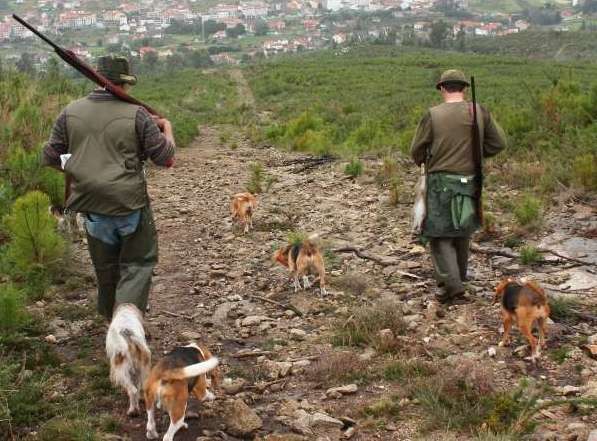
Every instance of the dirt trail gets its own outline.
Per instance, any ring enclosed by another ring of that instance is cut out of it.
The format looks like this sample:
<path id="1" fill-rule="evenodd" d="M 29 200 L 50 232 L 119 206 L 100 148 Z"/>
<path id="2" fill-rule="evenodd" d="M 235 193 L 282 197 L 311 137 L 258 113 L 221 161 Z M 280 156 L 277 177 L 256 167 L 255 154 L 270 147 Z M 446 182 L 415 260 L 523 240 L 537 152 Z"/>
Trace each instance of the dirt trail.
<path id="1" fill-rule="evenodd" d="M 239 104 L 244 105 L 250 108 L 255 108 L 255 99 L 252 91 L 241 69 L 233 69 L 229 71 L 229 73 L 232 79 L 237 83 L 239 100 Z"/>
<path id="2" fill-rule="evenodd" d="M 204 404 L 191 401 L 189 428 L 178 433 L 177 441 L 237 439 L 221 431 L 227 424 L 221 408 L 233 398 L 245 400 L 264 422 L 258 435 L 297 433 L 296 412 L 323 412 L 334 418 L 348 417 L 360 421 L 354 440 L 414 440 L 422 417 L 416 411 L 396 425 L 380 428 L 363 414 L 363 407 L 391 394 L 397 384 L 380 379 L 360 385 L 356 394 L 339 399 L 326 399 L 325 389 L 343 384 L 328 384 L 310 376 L 312 365 L 326 360 L 335 349 L 329 344 L 330 330 L 336 322 L 375 301 L 401 308 L 413 323 L 407 334 L 410 345 L 430 360 L 437 354 L 474 359 L 493 368 L 501 384 L 512 388 L 522 376 L 548 377 L 553 387 L 580 383 L 581 377 L 569 377 L 570 365 L 559 366 L 546 357 L 539 367 L 529 366 L 515 353 L 500 351 L 496 360 L 487 357 L 487 348 L 498 342 L 498 314 L 490 304 L 492 283 L 507 269 L 502 262 L 497 268 L 475 257 L 470 266 L 475 279 L 470 287 L 475 294 L 470 303 L 448 309 L 443 316 L 435 316 L 430 262 L 422 249 L 412 244 L 408 233 L 410 205 L 404 203 L 392 208 L 372 173 L 354 181 L 346 179 L 337 161 L 304 170 L 309 158 L 276 150 L 256 148 L 238 135 L 238 150 L 220 145 L 218 128 L 204 126 L 194 145 L 179 151 L 175 169 L 151 171 L 149 188 L 159 232 L 160 262 L 155 275 L 148 321 L 153 337 L 151 345 L 155 358 L 178 344 L 193 340 L 203 341 L 222 358 L 224 376 L 243 383 L 227 396 L 221 391 L 217 402 Z M 349 244 L 402 261 L 398 266 L 382 267 L 351 255 L 326 253 L 330 278 L 329 296 L 322 297 L 317 288 L 293 294 L 284 270 L 271 262 L 272 250 L 284 243 L 290 230 L 319 234 L 322 247 L 327 250 Z M 251 161 L 259 161 L 276 180 L 269 191 L 259 196 L 259 207 L 254 220 L 256 230 L 244 236 L 230 224 L 228 209 L 230 195 L 245 190 L 248 166 Z M 271 438 L 283 440 L 341 439 L 343 431 L 332 425 L 297 438 Z M 139 419 L 126 429 L 134 441 L 144 439 L 143 420 Z M 290 304 L 303 313 L 303 317 L 254 297 L 259 295 L 283 304 Z M 549 342 L 551 349 L 572 339 L 562 334 Z M 382 355 L 369 360 L 370 366 L 383 366 L 390 358 Z M 400 276 L 400 271 L 415 273 L 423 279 L 414 280 Z M 236 358 L 240 351 L 261 351 L 255 356 Z M 445 439 L 444 433 L 424 435 L 423 439 Z M 162 434 L 166 427 L 165 418 L 160 427 Z M 585 361 L 596 371 L 595 362 Z M 286 370 L 279 379 L 277 369 Z M 244 415 L 233 415 L 231 419 L 242 419 Z M 406 172 L 407 182 L 415 177 Z M 363 349 L 352 352 L 358 358 Z M 374 170 L 374 161 L 366 165 Z"/>
<path id="3" fill-rule="evenodd" d="M 149 187 L 159 233 L 160 261 L 154 281 L 148 318 L 153 337 L 152 348 L 155 354 L 193 338 L 202 340 L 223 357 L 225 371 L 245 374 L 254 367 L 255 357 L 240 361 L 230 356 L 242 349 L 270 349 L 278 342 L 287 343 L 268 358 L 279 360 L 306 360 L 322 352 L 328 345 L 321 341 L 322 325 L 328 325 L 339 305 L 362 301 L 356 298 L 343 301 L 344 293 L 333 288 L 328 298 L 321 298 L 317 289 L 297 294 L 292 293 L 285 272 L 270 261 L 274 245 L 282 245 L 290 229 L 320 234 L 323 243 L 340 245 L 350 243 L 367 248 L 380 247 L 398 252 L 396 239 L 407 226 L 405 205 L 397 216 L 374 185 L 364 185 L 347 180 L 337 169 L 337 164 L 328 164 L 303 173 L 292 172 L 303 167 L 304 158 L 270 149 L 256 149 L 241 140 L 239 149 L 233 151 L 219 144 L 217 129 L 203 126 L 200 136 L 193 145 L 178 152 L 176 168 L 169 170 L 152 170 Z M 256 231 L 244 236 L 230 224 L 228 209 L 230 195 L 246 188 L 248 163 L 252 161 L 261 161 L 276 180 L 269 192 L 260 196 L 260 204 L 255 220 Z M 308 392 L 298 377 L 289 378 L 279 396 L 261 397 L 250 395 L 261 411 L 283 398 L 308 399 L 321 395 L 321 391 Z M 291 303 L 306 314 L 304 318 L 250 296 L 264 296 L 283 303 Z M 374 267 L 352 258 L 346 258 L 344 264 L 336 264 L 341 273 L 361 265 L 367 273 Z M 177 440 L 195 440 L 199 420 L 190 420 L 190 429 Z M 251 326 L 238 326 L 238 319 L 261 316 L 269 318 Z M 272 430 L 279 426 L 272 418 L 264 417 L 265 428 Z M 289 342 L 290 329 L 299 329 L 297 340 Z M 407 253 L 410 246 L 405 240 L 402 252 Z M 202 428 L 211 424 L 201 417 Z M 132 434 L 134 439 L 143 439 L 142 434 Z"/>

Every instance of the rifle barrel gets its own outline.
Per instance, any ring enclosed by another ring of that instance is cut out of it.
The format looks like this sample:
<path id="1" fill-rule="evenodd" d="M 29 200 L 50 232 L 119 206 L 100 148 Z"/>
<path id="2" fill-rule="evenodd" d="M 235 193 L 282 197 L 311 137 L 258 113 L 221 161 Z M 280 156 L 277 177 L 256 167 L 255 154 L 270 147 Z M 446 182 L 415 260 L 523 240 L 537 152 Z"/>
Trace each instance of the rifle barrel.
<path id="1" fill-rule="evenodd" d="M 33 33 L 40 38 L 45 42 L 54 48 L 54 50 L 58 52 L 62 50 L 60 47 L 44 35 L 42 34 L 36 29 L 16 14 L 12 14 L 12 18 L 14 19 Z"/>

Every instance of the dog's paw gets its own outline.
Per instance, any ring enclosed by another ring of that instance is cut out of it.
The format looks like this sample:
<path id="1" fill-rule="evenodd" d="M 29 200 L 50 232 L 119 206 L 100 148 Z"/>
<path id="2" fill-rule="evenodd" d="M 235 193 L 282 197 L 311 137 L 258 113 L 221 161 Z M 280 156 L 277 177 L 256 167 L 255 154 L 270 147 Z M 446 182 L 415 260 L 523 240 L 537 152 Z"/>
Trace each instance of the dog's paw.
<path id="1" fill-rule="evenodd" d="M 510 344 L 510 342 L 508 341 L 500 341 L 498 344 L 499 347 L 508 347 Z"/>
<path id="2" fill-rule="evenodd" d="M 156 430 L 154 429 L 148 429 L 146 433 L 146 438 L 149 439 L 157 439 L 159 436 Z"/>
<path id="3" fill-rule="evenodd" d="M 304 289 L 312 288 L 311 287 L 312 285 L 310 281 L 309 282 L 309 278 L 305 276 L 304 278 L 303 276 L 303 285 Z"/>
<path id="4" fill-rule="evenodd" d="M 214 401 L 216 397 L 215 396 L 212 392 L 208 390 L 205 395 L 203 399 L 203 401 Z"/>
<path id="5" fill-rule="evenodd" d="M 135 417 L 139 416 L 140 413 L 138 408 L 129 408 L 127 412 L 127 416 L 130 417 Z"/>
<path id="6" fill-rule="evenodd" d="M 187 423 L 183 423 L 181 427 L 185 429 L 188 429 L 188 425 Z"/>
<path id="7" fill-rule="evenodd" d="M 323 296 L 327 296 L 328 294 L 327 290 L 325 288 L 321 288 L 321 295 Z"/>

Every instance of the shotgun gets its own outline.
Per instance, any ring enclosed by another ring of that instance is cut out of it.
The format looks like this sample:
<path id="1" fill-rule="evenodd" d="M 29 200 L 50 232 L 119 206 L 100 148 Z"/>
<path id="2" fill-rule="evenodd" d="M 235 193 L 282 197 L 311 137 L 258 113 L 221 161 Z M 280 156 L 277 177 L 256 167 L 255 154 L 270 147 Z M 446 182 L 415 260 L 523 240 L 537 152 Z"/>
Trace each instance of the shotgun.
<path id="1" fill-rule="evenodd" d="M 475 197 L 477 216 L 480 225 L 483 226 L 483 205 L 482 196 L 483 182 L 482 151 L 482 147 L 480 143 L 480 136 L 477 115 L 475 81 L 474 76 L 471 76 L 470 85 L 471 83 L 472 105 L 472 149 L 475 172 L 475 178 L 476 184 L 475 193 Z"/>
<path id="2" fill-rule="evenodd" d="M 63 49 L 16 14 L 11 17 L 53 48 L 56 54 L 63 60 L 87 78 L 106 90 L 122 101 L 140 106 L 147 110 L 150 114 L 162 119 L 162 117 L 156 110 L 126 93 L 122 88 L 116 85 L 95 70 L 76 55 L 72 51 Z M 70 195 L 71 182 L 72 178 L 69 174 L 64 173 L 65 181 L 64 206 Z"/>
<path id="3" fill-rule="evenodd" d="M 16 14 L 11 15 L 18 22 L 46 43 L 52 47 L 57 55 L 68 64 L 74 68 L 83 75 L 121 100 L 133 104 L 143 107 L 151 114 L 160 118 L 163 118 L 158 112 L 146 104 L 129 95 L 120 87 L 116 85 L 95 70 L 76 55 L 72 51 L 63 49 Z"/>

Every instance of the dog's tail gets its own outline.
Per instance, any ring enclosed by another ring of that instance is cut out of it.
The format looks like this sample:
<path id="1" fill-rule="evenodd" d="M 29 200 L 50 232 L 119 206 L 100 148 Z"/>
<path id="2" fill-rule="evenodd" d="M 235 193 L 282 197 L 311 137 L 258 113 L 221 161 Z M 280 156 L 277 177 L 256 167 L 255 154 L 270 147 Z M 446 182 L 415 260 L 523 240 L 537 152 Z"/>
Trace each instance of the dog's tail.
<path id="1" fill-rule="evenodd" d="M 202 362 L 190 365 L 183 368 L 168 370 L 163 377 L 164 380 L 183 380 L 189 378 L 196 377 L 205 374 L 210 371 L 216 368 L 219 364 L 219 360 L 215 357 L 212 357 L 207 360 Z"/>

